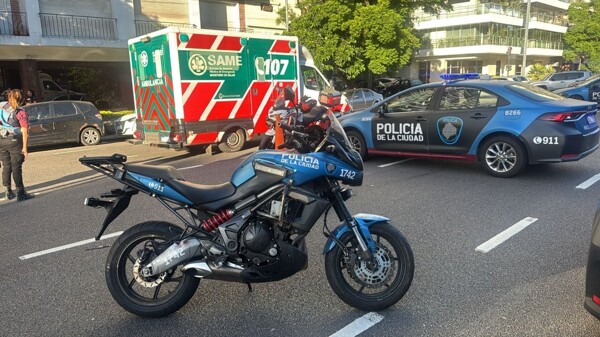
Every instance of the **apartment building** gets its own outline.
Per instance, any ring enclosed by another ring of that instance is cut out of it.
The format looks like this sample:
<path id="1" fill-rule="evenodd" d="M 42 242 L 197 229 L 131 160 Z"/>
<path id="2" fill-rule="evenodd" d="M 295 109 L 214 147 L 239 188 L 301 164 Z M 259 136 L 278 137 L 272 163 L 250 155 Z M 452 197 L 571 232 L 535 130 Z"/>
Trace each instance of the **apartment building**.
<path id="1" fill-rule="evenodd" d="M 432 15 L 417 13 L 414 20 L 416 29 L 423 35 L 423 45 L 414 58 L 409 70 L 411 78 L 418 78 L 425 82 L 440 81 L 439 75 L 443 73 L 463 73 L 474 72 L 491 75 L 506 75 L 526 74 L 529 67 L 535 63 L 557 66 L 562 62 L 563 45 L 562 38 L 568 27 L 566 12 L 572 0 L 530 0 L 530 13 L 527 19 L 527 0 L 500 1 L 496 0 L 449 0 L 454 7 L 453 11 Z M 526 65 L 523 71 L 523 54 L 526 50 Z"/>
<path id="2" fill-rule="evenodd" d="M 169 26 L 202 28 L 263 33 L 276 33 L 285 30 L 285 24 L 276 25 L 277 11 L 286 4 L 291 8 L 296 4 L 296 0 L 249 0 L 241 1 L 171 0 L 167 1 L 155 0 L 0 0 L 0 91 L 9 88 L 28 88 L 40 93 L 38 73 L 58 74 L 70 67 L 108 67 L 113 74 L 122 100 L 131 104 L 132 95 L 127 44 L 128 39 Z M 56 81 L 60 83 L 69 80 L 63 78 Z"/>

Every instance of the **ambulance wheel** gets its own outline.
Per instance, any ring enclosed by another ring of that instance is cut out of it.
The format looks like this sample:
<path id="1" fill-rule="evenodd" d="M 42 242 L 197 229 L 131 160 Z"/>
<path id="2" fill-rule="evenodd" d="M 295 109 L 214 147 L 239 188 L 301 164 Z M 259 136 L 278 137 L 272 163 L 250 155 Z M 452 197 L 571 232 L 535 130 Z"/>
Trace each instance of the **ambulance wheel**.
<path id="1" fill-rule="evenodd" d="M 244 130 L 240 129 L 230 130 L 226 132 L 221 141 L 218 145 L 219 149 L 223 152 L 236 152 L 242 149 L 245 143 L 245 135 Z"/>

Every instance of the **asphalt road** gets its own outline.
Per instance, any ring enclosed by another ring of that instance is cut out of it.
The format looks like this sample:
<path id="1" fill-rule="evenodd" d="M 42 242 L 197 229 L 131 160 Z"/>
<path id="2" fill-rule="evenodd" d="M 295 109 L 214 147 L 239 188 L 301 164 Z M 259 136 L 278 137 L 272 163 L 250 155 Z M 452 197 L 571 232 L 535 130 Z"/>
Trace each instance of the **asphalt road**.
<path id="1" fill-rule="evenodd" d="M 366 162 L 364 186 L 353 188 L 356 196 L 348 201 L 352 211 L 379 214 L 390 218 L 409 240 L 414 251 L 416 267 L 413 284 L 404 298 L 390 309 L 378 313 L 379 321 L 364 331 L 360 336 L 600 336 L 600 323 L 583 309 L 585 267 L 594 211 L 600 199 L 600 182 L 585 188 L 576 188 L 600 172 L 600 151 L 579 162 L 533 166 L 513 179 L 492 178 L 475 164 L 447 161 L 377 157 Z M 130 161 L 170 164 L 179 169 L 188 180 L 208 184 L 225 182 L 235 167 L 253 148 L 237 154 L 197 155 L 113 142 L 91 148 L 46 149 L 32 153 L 25 166 L 26 182 L 39 197 L 26 202 L 1 202 L 0 289 L 0 336 L 331 336 L 367 314 L 347 306 L 337 298 L 328 285 L 323 268 L 321 223 L 316 224 L 308 240 L 309 268 L 286 280 L 267 284 L 256 284 L 251 294 L 243 284 L 203 280 L 194 298 L 177 313 L 163 319 L 142 319 L 123 310 L 114 302 L 105 285 L 104 264 L 112 238 L 26 259 L 26 255 L 92 238 L 98 233 L 105 211 L 83 206 L 83 199 L 120 186 L 108 178 L 94 176 L 76 161 L 82 155 L 106 155 L 118 152 L 130 155 Z M 107 229 L 107 234 L 122 231 L 137 223 L 148 220 L 178 221 L 148 196 L 137 196 L 132 201 L 130 208 Z M 530 223 L 525 228 L 486 253 L 475 249 L 517 223 Z"/>

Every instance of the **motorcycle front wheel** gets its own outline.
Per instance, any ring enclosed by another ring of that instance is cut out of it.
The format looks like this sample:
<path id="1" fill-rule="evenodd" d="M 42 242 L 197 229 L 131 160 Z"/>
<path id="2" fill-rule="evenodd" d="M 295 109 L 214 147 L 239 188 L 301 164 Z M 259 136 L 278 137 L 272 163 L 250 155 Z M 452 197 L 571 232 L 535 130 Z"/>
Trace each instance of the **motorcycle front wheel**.
<path id="1" fill-rule="evenodd" d="M 195 293 L 199 283 L 199 279 L 181 272 L 178 266 L 152 277 L 144 277 L 141 273 L 142 267 L 154 259 L 168 247 L 171 239 L 178 236 L 182 233 L 182 229 L 168 222 L 152 221 L 139 224 L 129 229 L 122 234 L 113 245 L 107 257 L 105 274 L 108 288 L 112 296 L 120 306 L 130 312 L 143 317 L 161 317 L 169 315 L 185 305 Z"/>
<path id="2" fill-rule="evenodd" d="M 388 223 L 376 223 L 369 228 L 376 247 L 374 257 L 376 262 L 376 266 L 367 266 L 367 262 L 359 260 L 360 247 L 352 231 L 343 234 L 340 241 L 344 246 L 336 245 L 325 257 L 325 269 L 327 278 L 332 289 L 340 299 L 350 306 L 366 311 L 377 311 L 385 309 L 399 301 L 408 290 L 411 284 L 414 272 L 414 259 L 411 247 L 398 229 Z"/>

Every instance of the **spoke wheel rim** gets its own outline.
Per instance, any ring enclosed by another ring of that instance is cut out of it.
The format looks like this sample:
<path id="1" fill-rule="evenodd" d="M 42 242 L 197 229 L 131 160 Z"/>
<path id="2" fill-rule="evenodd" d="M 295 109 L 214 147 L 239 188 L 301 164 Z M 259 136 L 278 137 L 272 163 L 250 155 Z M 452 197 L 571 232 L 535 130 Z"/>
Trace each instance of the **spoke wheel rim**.
<path id="1" fill-rule="evenodd" d="M 97 132 L 93 130 L 86 130 L 83 135 L 84 139 L 84 141 L 88 144 L 93 144 L 97 142 L 99 137 Z"/>
<path id="2" fill-rule="evenodd" d="M 402 284 L 406 274 L 406 266 L 402 264 L 399 256 L 401 252 L 395 250 L 389 241 L 380 235 L 374 235 L 377 247 L 375 253 L 375 257 L 378 264 L 374 271 L 366 272 L 366 263 L 361 261 L 355 261 L 353 266 L 342 259 L 340 261 L 340 266 L 342 270 L 342 278 L 349 290 L 366 299 L 380 299 L 394 293 L 394 290 Z M 353 254 L 357 254 L 359 249 L 356 240 L 350 240 L 347 244 L 347 250 Z M 365 273 L 357 273 L 357 271 L 362 271 Z"/>
<path id="3" fill-rule="evenodd" d="M 502 173 L 508 172 L 514 168 L 517 163 L 517 152 L 513 146 L 505 142 L 498 142 L 490 145 L 487 149 L 485 154 L 485 158 L 486 164 L 489 168 L 495 172 Z"/>
<path id="4" fill-rule="evenodd" d="M 142 278 L 139 273 L 140 267 L 140 260 L 139 253 L 146 243 L 146 242 L 153 241 L 160 244 L 167 240 L 155 237 L 142 237 L 130 243 L 119 256 L 117 281 L 124 294 L 132 301 L 145 305 L 159 305 L 171 299 L 181 289 L 183 282 L 183 274 L 178 268 L 172 269 L 151 278 Z M 151 259 L 156 257 L 157 253 L 151 253 Z"/>
<path id="5" fill-rule="evenodd" d="M 356 137 L 352 136 L 348 136 L 349 140 L 354 150 L 358 152 L 359 153 L 361 153 L 361 147 L 360 140 Z"/>
<path id="6" fill-rule="evenodd" d="M 237 132 L 232 132 L 234 133 L 230 133 L 226 139 L 226 142 L 228 146 L 233 148 L 234 147 L 238 146 L 241 141 L 240 137 Z"/>

